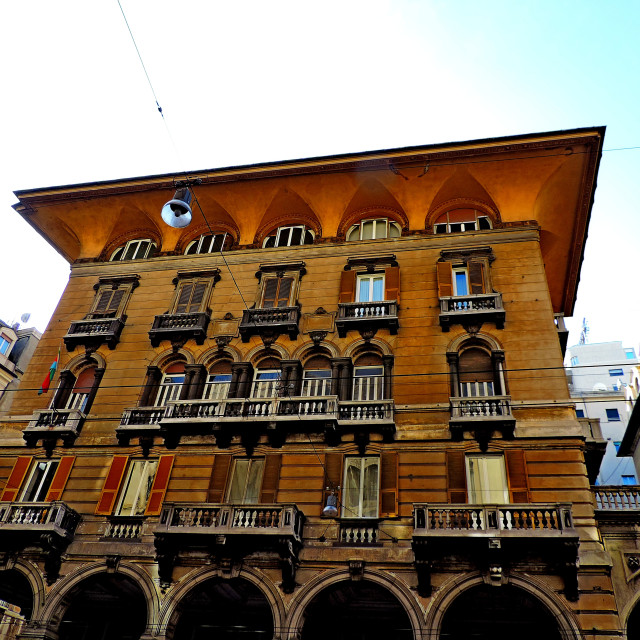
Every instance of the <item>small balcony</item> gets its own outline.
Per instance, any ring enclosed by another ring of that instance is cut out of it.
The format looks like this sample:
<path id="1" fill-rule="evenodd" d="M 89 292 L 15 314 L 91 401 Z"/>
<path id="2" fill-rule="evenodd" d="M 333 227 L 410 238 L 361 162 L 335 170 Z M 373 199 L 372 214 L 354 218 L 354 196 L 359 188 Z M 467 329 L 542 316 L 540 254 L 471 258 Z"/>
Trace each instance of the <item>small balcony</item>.
<path id="1" fill-rule="evenodd" d="M 421 592 L 428 593 L 430 589 L 430 570 L 443 571 L 451 561 L 458 567 L 465 565 L 489 571 L 491 580 L 501 581 L 503 567 L 529 567 L 532 561 L 546 566 L 546 570 L 559 571 L 565 580 L 565 594 L 570 599 L 577 599 L 577 559 L 579 536 L 574 526 L 570 504 L 532 504 L 477 505 L 471 504 L 415 504 L 413 542 Z"/>
<path id="2" fill-rule="evenodd" d="M 379 523 L 377 519 L 361 518 L 341 518 L 339 523 L 338 538 L 337 546 L 383 546 L 378 541 L 379 534 L 378 527 Z"/>
<path id="3" fill-rule="evenodd" d="M 624 527 L 628 530 L 636 530 L 640 524 L 640 485 L 626 485 L 622 486 L 612 485 L 593 486 L 596 519 L 599 525 L 612 526 L 617 531 L 623 531 L 618 527 Z"/>
<path id="4" fill-rule="evenodd" d="M 473 431 L 478 442 L 488 441 L 494 430 L 499 430 L 504 438 L 512 439 L 515 426 L 515 419 L 512 414 L 510 396 L 491 396 L 458 397 L 450 397 L 450 419 L 449 424 L 454 440 L 462 440 L 464 431 Z"/>
<path id="5" fill-rule="evenodd" d="M 16 502 L 0 504 L 0 541 L 3 550 L 8 552 L 19 551 L 28 546 L 37 546 L 41 548 L 45 559 L 45 570 L 47 581 L 50 585 L 58 578 L 61 562 L 61 555 L 72 540 L 80 519 L 80 515 L 61 501 L 51 502 Z"/>
<path id="6" fill-rule="evenodd" d="M 140 407 L 125 409 L 122 414 L 120 423 L 116 430 L 116 436 L 120 445 L 128 446 L 132 437 L 139 437 L 143 441 L 147 442 L 160 432 L 160 422 L 165 412 L 165 407 Z"/>
<path id="7" fill-rule="evenodd" d="M 305 517 L 295 504 L 253 504 L 239 505 L 200 503 L 179 504 L 165 504 L 158 524 L 154 530 L 155 544 L 157 550 L 161 583 L 170 583 L 173 566 L 181 551 L 187 551 L 192 548 L 213 547 L 219 556 L 231 559 L 259 551 L 277 551 L 277 562 L 282 568 L 283 590 L 290 593 L 295 585 L 295 567 L 299 550 L 302 546 L 303 529 Z"/>
<path id="8" fill-rule="evenodd" d="M 78 409 L 70 408 L 68 409 L 46 409 L 34 411 L 32 418 L 23 432 L 23 437 L 28 447 L 35 447 L 41 439 L 46 450 L 52 450 L 58 438 L 62 439 L 64 446 L 71 446 L 79 434 L 86 415 Z"/>
<path id="9" fill-rule="evenodd" d="M 247 343 L 254 334 L 273 341 L 281 334 L 286 332 L 291 340 L 296 340 L 299 332 L 300 306 L 251 309 L 244 310 L 242 319 L 239 325 L 239 331 L 243 342 Z"/>
<path id="10" fill-rule="evenodd" d="M 102 538 L 103 540 L 124 541 L 129 541 L 140 542 L 142 533 L 142 529 L 146 518 L 142 516 L 111 516 L 107 518 L 107 523 Z"/>
<path id="11" fill-rule="evenodd" d="M 485 322 L 494 322 L 497 329 L 504 329 L 505 313 L 501 293 L 486 293 L 463 296 L 440 297 L 440 310 L 439 321 L 443 332 L 448 332 L 451 326 L 456 324 L 480 326 Z"/>
<path id="12" fill-rule="evenodd" d="M 388 329 L 391 335 L 396 335 L 398 330 L 398 308 L 397 301 L 338 303 L 338 315 L 336 319 L 336 327 L 340 338 L 344 338 L 349 330 L 357 330 L 363 335 L 368 334 L 374 336 L 378 329 L 384 328 Z"/>
<path id="13" fill-rule="evenodd" d="M 164 340 L 168 340 L 175 344 L 182 346 L 190 339 L 194 339 L 198 345 L 202 345 L 206 338 L 210 316 L 210 312 L 198 312 L 194 313 L 187 313 L 165 314 L 155 316 L 151 330 L 149 332 L 149 337 L 153 347 L 157 347 Z"/>
<path id="14" fill-rule="evenodd" d="M 63 339 L 66 347 L 68 351 L 72 351 L 79 345 L 83 346 L 87 349 L 95 350 L 102 344 L 106 344 L 110 350 L 114 350 L 119 341 L 121 332 L 125 324 L 125 317 L 118 318 L 87 319 L 71 323 L 69 330 Z"/>

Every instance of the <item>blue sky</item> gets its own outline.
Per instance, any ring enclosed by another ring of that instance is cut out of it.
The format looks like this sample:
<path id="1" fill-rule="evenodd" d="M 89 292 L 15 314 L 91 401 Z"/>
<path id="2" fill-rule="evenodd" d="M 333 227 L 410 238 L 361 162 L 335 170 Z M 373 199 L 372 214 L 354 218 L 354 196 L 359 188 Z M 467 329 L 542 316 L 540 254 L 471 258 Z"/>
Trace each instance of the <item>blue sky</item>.
<path id="1" fill-rule="evenodd" d="M 5 62 L 0 72 L 4 94 L 1 123 L 0 218 L 3 230 L 0 264 L 5 281 L 0 299 L 0 319 L 10 322 L 31 311 L 31 323 L 43 330 L 68 279 L 68 265 L 12 211 L 12 190 L 238 164 L 599 125 L 608 126 L 603 156 L 574 320 L 577 329 L 586 316 L 593 341 L 618 340 L 637 348 L 640 298 L 634 294 L 640 220 L 637 192 L 640 150 L 612 151 L 639 145 L 640 2 L 417 1 L 251 2 L 121 0 L 165 116 L 171 138 L 160 117 L 116 0 L 51 2 L 36 0 L 4 4 L 0 30 L 0 54 Z"/>

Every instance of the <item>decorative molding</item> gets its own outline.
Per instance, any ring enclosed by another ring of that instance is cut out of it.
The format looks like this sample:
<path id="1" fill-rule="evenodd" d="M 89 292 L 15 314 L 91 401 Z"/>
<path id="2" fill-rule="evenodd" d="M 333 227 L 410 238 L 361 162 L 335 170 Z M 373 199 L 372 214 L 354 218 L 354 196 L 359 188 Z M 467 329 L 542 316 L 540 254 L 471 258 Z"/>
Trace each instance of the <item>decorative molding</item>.
<path id="1" fill-rule="evenodd" d="M 344 268 L 345 272 L 355 268 L 364 268 L 368 271 L 372 271 L 377 266 L 385 265 L 390 266 L 397 267 L 398 265 L 395 254 L 369 254 L 350 257 L 347 258 L 347 264 Z"/>

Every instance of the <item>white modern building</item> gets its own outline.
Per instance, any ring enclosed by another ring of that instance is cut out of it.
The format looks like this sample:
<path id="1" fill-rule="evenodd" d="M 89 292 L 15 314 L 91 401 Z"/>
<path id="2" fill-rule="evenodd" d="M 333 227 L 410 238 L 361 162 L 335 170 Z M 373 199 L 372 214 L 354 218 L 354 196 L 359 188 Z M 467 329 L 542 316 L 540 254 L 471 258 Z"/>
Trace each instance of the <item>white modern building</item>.
<path id="1" fill-rule="evenodd" d="M 572 398 L 576 399 L 576 412 L 578 417 L 599 419 L 603 436 L 607 441 L 607 446 L 596 484 L 603 485 L 637 485 L 637 474 L 631 456 L 617 456 L 629 419 L 627 391 L 631 383 L 632 372 L 637 369 L 638 359 L 635 349 L 631 347 L 624 347 L 621 341 L 610 342 L 578 344 L 567 349 L 566 357 L 567 375 Z"/>

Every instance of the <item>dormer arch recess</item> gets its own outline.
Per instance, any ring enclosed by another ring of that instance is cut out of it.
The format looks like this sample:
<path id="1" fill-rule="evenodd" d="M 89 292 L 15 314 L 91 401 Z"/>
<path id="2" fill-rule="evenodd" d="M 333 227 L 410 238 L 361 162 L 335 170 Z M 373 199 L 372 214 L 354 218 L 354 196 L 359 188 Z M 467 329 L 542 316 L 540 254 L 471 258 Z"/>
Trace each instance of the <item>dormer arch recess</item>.
<path id="1" fill-rule="evenodd" d="M 239 240 L 239 231 L 235 223 L 218 221 L 212 222 L 210 220 L 209 224 L 204 223 L 199 225 L 187 228 L 188 232 L 182 235 L 176 245 L 176 254 L 181 255 L 194 255 L 208 253 L 215 253 L 219 252 L 221 248 L 225 251 L 237 247 Z"/>
<path id="2" fill-rule="evenodd" d="M 98 259 L 100 261 L 116 261 L 132 259 L 142 259 L 152 257 L 160 252 L 162 240 L 160 233 L 154 229 L 147 227 L 132 230 L 115 237 L 106 244 L 104 249 Z"/>
<path id="3" fill-rule="evenodd" d="M 438 234 L 488 230 L 502 227 L 502 221 L 499 211 L 494 207 L 481 200 L 463 197 L 448 200 L 434 208 L 428 213 L 425 223 L 426 230 L 431 233 Z"/>

